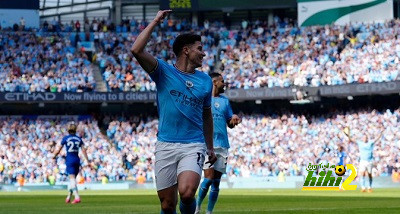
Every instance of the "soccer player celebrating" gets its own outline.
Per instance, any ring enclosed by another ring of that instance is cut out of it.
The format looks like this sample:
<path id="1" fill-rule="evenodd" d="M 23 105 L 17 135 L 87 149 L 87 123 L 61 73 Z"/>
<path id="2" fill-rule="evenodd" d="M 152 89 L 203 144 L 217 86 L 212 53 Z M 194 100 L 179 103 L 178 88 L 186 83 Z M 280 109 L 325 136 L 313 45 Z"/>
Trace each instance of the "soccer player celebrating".
<path id="1" fill-rule="evenodd" d="M 69 175 L 69 183 L 68 188 L 69 192 L 65 202 L 69 203 L 71 199 L 72 193 L 74 194 L 74 201 L 72 201 L 72 204 L 80 203 L 81 201 L 80 197 L 78 193 L 76 177 L 79 172 L 80 164 L 79 152 L 79 148 L 81 148 L 82 152 L 87 163 L 89 164 L 87 153 L 85 147 L 83 146 L 83 142 L 81 138 L 76 135 L 76 131 L 77 127 L 75 124 L 70 124 L 68 127 L 68 131 L 69 135 L 66 136 L 62 139 L 61 144 L 55 151 L 53 159 L 56 159 L 61 150 L 65 145 L 66 149 L 66 153 L 67 153 L 65 162 L 67 167 L 66 166 L 66 170 Z"/>
<path id="2" fill-rule="evenodd" d="M 208 203 L 207 214 L 211 214 L 218 198 L 221 175 L 226 173 L 226 167 L 228 155 L 229 144 L 226 126 L 233 128 L 241 122 L 240 118 L 237 115 L 233 114 L 229 101 L 226 97 L 221 95 L 224 91 L 225 84 L 222 76 L 218 73 L 210 73 L 213 83 L 213 90 L 212 107 L 214 126 L 214 137 L 215 153 L 217 157 L 217 160 L 214 165 L 208 164 L 204 164 L 204 172 L 205 178 L 201 184 L 197 200 L 196 213 L 200 213 L 201 204 L 211 186 Z"/>
<path id="3" fill-rule="evenodd" d="M 202 60 L 205 55 L 201 42 L 201 36 L 192 34 L 180 34 L 173 43 L 173 51 L 177 57 L 176 65 L 169 65 L 165 61 L 155 58 L 144 49 L 155 27 L 162 22 L 172 10 L 158 11 L 154 19 L 138 36 L 131 49 L 134 56 L 142 67 L 150 76 L 156 84 L 157 90 L 157 100 L 159 117 L 158 140 L 156 144 L 155 159 L 155 174 L 156 186 L 161 205 L 161 213 L 176 213 L 177 197 L 178 191 L 181 199 L 179 208 L 182 213 L 194 214 L 196 206 L 194 196 L 200 182 L 202 169 L 204 163 L 206 150 L 209 157 L 208 162 L 212 164 L 216 161 L 213 145 L 213 123 L 211 111 L 212 81 L 209 76 L 195 69 L 202 66 Z"/>
<path id="4" fill-rule="evenodd" d="M 361 174 L 361 180 L 362 192 L 366 192 L 366 181 L 365 176 L 369 176 L 368 192 L 372 192 L 372 176 L 373 156 L 373 151 L 375 143 L 381 138 L 383 132 L 381 132 L 379 136 L 374 140 L 369 140 L 367 136 L 365 134 L 362 138 L 362 140 L 358 140 L 356 141 L 349 136 L 351 135 L 347 132 L 344 132 L 347 137 L 348 137 L 349 141 L 353 143 L 357 143 L 359 149 L 360 159 L 359 169 Z"/>

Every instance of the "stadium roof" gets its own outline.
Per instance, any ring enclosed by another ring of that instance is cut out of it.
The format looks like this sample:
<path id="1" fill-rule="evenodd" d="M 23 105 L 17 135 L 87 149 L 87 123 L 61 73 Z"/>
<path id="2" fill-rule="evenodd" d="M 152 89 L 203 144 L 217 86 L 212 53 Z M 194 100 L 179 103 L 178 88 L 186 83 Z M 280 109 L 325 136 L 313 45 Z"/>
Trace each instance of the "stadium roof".
<path id="1" fill-rule="evenodd" d="M 65 15 L 71 15 L 79 13 L 90 12 L 102 11 L 107 10 L 107 11 L 114 7 L 115 3 L 119 0 L 40 0 L 40 16 L 43 18 L 49 17 L 53 17 Z M 149 4 L 158 4 L 160 0 L 120 0 L 121 5 Z"/>

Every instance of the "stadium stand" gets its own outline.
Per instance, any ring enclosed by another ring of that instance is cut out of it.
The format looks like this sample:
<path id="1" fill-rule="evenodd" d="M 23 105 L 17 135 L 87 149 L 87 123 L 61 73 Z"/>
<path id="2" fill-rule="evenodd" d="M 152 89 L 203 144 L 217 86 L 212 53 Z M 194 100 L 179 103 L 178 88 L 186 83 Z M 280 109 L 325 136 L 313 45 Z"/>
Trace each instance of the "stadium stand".
<path id="1" fill-rule="evenodd" d="M 289 114 L 271 115 L 261 114 L 243 115 L 243 122 L 237 127 L 229 131 L 231 146 L 227 170 L 227 177 L 254 177 L 277 176 L 282 173 L 287 176 L 303 175 L 307 173 L 306 168 L 309 162 L 319 163 L 323 160 L 332 163 L 336 163 L 338 146 L 343 145 L 347 154 L 346 163 L 358 163 L 358 150 L 356 145 L 349 142 L 342 132 L 347 126 L 355 139 L 359 139 L 363 135 L 368 135 L 373 138 L 383 131 L 383 138 L 376 143 L 374 154 L 376 165 L 374 169 L 374 176 L 389 176 L 400 168 L 400 164 L 398 160 L 400 135 L 397 129 L 399 125 L 400 109 L 380 111 L 373 109 L 342 112 L 338 111 L 323 115 L 297 114 Z M 89 158 L 93 160 L 97 168 L 95 171 L 84 165 L 81 175 L 87 182 L 101 181 L 105 176 L 110 182 L 122 180 L 136 180 L 140 177 L 144 177 L 146 181 L 152 181 L 153 175 L 154 147 L 156 140 L 158 118 L 134 116 L 129 117 L 113 116 L 106 116 L 102 121 L 107 128 L 105 134 L 101 133 L 97 120 L 90 117 L 80 117 L 78 124 L 78 135 L 82 136 L 88 150 Z M 60 143 L 67 124 L 72 118 L 57 119 L 50 117 L 1 117 L 0 151 L 1 163 L 0 182 L 8 183 L 16 182 L 18 175 L 24 175 L 28 182 L 47 182 L 50 175 L 54 175 L 57 181 L 64 181 L 67 177 L 62 163 L 63 158 L 58 158 L 57 163 L 48 158 L 56 145 Z"/>
<path id="2" fill-rule="evenodd" d="M 399 43 L 397 35 L 400 27 L 400 20 L 391 20 L 384 23 L 364 24 L 356 24 L 341 26 L 299 27 L 292 21 L 275 17 L 273 25 L 259 21 L 251 22 L 236 29 L 229 30 L 217 22 L 208 23 L 200 28 L 193 28 L 199 30 L 206 54 L 201 71 L 220 71 L 224 75 L 229 88 L 248 88 L 306 86 L 339 85 L 357 83 L 388 82 L 398 80 Z M 85 20 L 84 32 L 79 32 L 76 23 L 64 24 L 58 22 L 44 23 L 38 33 L 29 33 L 15 32 L 2 35 L 1 48 L 6 51 L 1 53 L 2 75 L 4 82 L 1 86 L 1 91 L 50 91 L 54 92 L 67 91 L 92 91 L 96 86 L 90 66 L 94 61 L 99 66 L 109 91 L 155 91 L 155 85 L 140 67 L 130 52 L 130 48 L 139 32 L 146 26 L 146 21 L 126 20 L 116 26 L 108 20 Z M 170 63 L 174 63 L 174 54 L 170 52 L 174 36 L 189 29 L 192 24 L 186 20 L 166 20 L 152 36 L 153 43 L 146 49 L 156 56 Z M 95 55 L 92 59 L 75 47 L 78 41 L 93 41 L 97 50 Z M 60 34 L 47 34 L 49 30 Z M 17 56 L 11 61 L 10 56 Z"/>
<path id="3" fill-rule="evenodd" d="M 0 87 L 0 92 L 66 92 L 64 91 L 74 92 L 93 91 L 95 87 L 95 81 L 94 81 L 90 62 L 86 55 L 77 51 L 68 39 L 55 35 L 48 35 L 42 36 L 35 33 L 27 32 L 5 32 L 0 35 L 1 39 L 0 46 L 0 76 L 1 80 Z"/>

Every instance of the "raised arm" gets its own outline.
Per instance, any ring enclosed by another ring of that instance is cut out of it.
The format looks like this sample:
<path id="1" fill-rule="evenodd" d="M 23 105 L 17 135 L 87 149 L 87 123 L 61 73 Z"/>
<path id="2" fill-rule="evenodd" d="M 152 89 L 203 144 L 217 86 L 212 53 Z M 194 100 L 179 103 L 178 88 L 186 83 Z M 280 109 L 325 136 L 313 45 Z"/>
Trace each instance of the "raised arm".
<path id="1" fill-rule="evenodd" d="M 132 47 L 131 46 L 131 51 L 134 56 L 137 60 L 143 69 L 148 73 L 150 73 L 156 68 L 157 64 L 157 60 L 149 53 L 145 50 L 146 45 L 148 42 L 155 27 L 162 22 L 167 15 L 172 11 L 170 10 L 161 10 L 163 11 L 159 11 L 154 19 L 139 35 L 136 39 Z"/>
<path id="2" fill-rule="evenodd" d="M 379 135 L 373 142 L 374 144 L 378 142 L 381 138 L 383 134 L 383 130 L 382 130 Z"/>
<path id="3" fill-rule="evenodd" d="M 351 143 L 355 143 L 355 140 L 351 138 L 349 134 L 345 132 L 344 133 L 347 137 Z"/>

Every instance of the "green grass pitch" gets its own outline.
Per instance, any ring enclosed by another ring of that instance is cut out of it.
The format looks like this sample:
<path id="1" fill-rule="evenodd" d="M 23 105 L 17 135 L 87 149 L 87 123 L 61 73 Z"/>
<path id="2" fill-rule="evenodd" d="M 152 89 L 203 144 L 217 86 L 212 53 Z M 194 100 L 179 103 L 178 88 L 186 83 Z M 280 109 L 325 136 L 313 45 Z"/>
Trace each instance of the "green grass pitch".
<path id="1" fill-rule="evenodd" d="M 328 213 L 375 213 L 400 213 L 400 189 L 375 189 L 373 193 L 362 193 L 358 190 L 356 191 L 334 192 L 306 192 L 299 189 L 286 190 L 268 189 L 249 189 L 243 190 L 221 189 L 218 201 L 213 213 Z M 49 214 L 69 213 L 73 214 L 82 213 L 86 214 L 91 213 L 99 214 L 106 213 L 159 213 L 159 202 L 155 190 L 129 190 L 125 191 L 80 191 L 82 203 L 74 205 L 64 203 L 66 191 L 46 191 L 24 192 L 0 192 L 0 213 L 15 214 L 26 213 Z M 203 214 L 207 205 L 207 197 L 202 206 Z"/>

